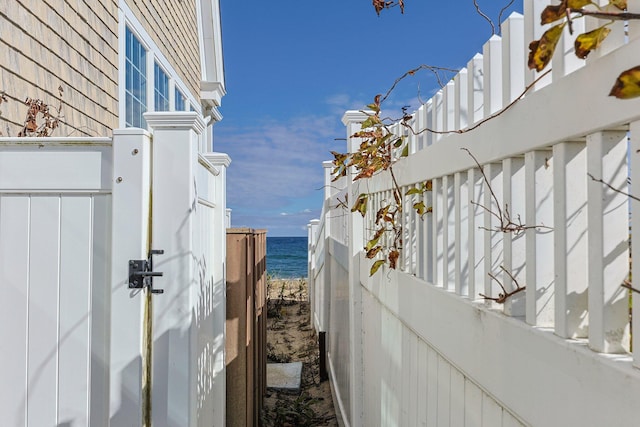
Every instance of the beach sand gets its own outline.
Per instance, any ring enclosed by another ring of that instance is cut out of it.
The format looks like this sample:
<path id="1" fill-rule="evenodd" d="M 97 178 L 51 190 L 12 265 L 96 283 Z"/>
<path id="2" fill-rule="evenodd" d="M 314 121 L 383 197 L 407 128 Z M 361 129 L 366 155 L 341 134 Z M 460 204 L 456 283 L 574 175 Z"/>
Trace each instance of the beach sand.
<path id="1" fill-rule="evenodd" d="M 319 367 L 319 355 L 317 337 L 311 325 L 308 298 L 307 279 L 267 279 L 267 305 L 268 309 L 267 324 L 267 351 L 268 363 L 285 363 L 303 361 L 301 393 L 297 395 L 268 389 L 265 397 L 263 421 L 265 426 L 338 426 L 332 401 L 329 380 L 320 382 Z"/>

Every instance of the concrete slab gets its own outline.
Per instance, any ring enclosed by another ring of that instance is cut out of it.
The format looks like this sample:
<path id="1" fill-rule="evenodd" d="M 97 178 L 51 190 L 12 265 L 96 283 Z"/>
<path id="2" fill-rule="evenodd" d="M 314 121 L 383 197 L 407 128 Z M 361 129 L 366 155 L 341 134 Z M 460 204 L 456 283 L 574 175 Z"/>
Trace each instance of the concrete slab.
<path id="1" fill-rule="evenodd" d="M 267 363 L 267 388 L 286 391 L 294 393 L 300 393 L 301 384 L 302 362 L 294 362 L 290 363 Z"/>

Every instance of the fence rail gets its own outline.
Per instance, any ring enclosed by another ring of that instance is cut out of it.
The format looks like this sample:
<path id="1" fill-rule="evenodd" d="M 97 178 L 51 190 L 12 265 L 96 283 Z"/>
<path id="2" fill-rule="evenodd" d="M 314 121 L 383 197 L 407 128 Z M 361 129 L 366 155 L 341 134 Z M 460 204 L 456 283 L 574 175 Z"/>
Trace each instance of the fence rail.
<path id="1" fill-rule="evenodd" d="M 337 260 L 327 249 L 347 237 L 348 253 L 338 262 L 349 270 L 344 285 L 331 283 L 331 288 L 348 286 L 348 305 L 335 307 L 336 294 L 314 304 L 332 306 L 326 323 L 330 340 L 329 353 L 339 354 L 330 335 L 349 336 L 349 358 L 331 360 L 334 366 L 348 364 L 352 382 L 337 385 L 351 409 L 341 414 L 350 425 L 373 425 L 392 420 L 406 426 L 422 420 L 427 425 L 456 425 L 453 407 L 458 404 L 463 417 L 509 420 L 512 425 L 603 425 L 610 414 L 629 423 L 638 423 L 640 414 L 617 389 L 598 386 L 599 382 L 616 376 L 630 390 L 640 390 L 640 356 L 630 350 L 640 348 L 640 334 L 634 334 L 631 346 L 630 303 L 638 295 L 621 286 L 633 267 L 633 277 L 640 277 L 640 261 L 632 262 L 630 231 L 640 227 L 640 217 L 631 215 L 640 202 L 627 194 L 640 195 L 640 100 L 621 101 L 607 95 L 619 72 L 638 65 L 640 46 L 637 23 L 630 23 L 628 39 L 621 23 L 616 23 L 606 43 L 585 62 L 576 60 L 568 37 L 562 39 L 550 73 L 544 75 L 526 70 L 524 47 L 545 30 L 538 25 L 540 12 L 548 2 L 525 1 L 525 15 L 513 14 L 502 24 L 502 38 L 494 35 L 458 75 L 412 115 L 411 132 L 399 123 L 392 126 L 393 133 L 407 136 L 411 155 L 397 161 L 393 171 L 403 192 L 430 180 L 433 191 L 403 197 L 403 248 L 398 271 L 383 270 L 371 278 L 363 247 L 375 230 L 376 210 L 392 198 L 393 182 L 386 171 L 364 182 L 347 181 L 326 194 L 323 213 L 311 246 L 316 255 L 323 246 L 324 268 Z M 355 201 L 360 191 L 371 194 L 365 219 L 334 202 L 336 193 Z M 350 152 L 360 143 L 351 136 L 365 115 L 349 111 L 345 116 Z M 548 387 L 574 398 L 562 405 L 537 391 Z M 422 197 L 433 212 L 420 217 L 410 207 Z M 408 387 L 395 379 L 412 371 L 422 372 Z M 414 393 L 432 403 L 424 412 L 413 400 L 403 400 Z M 333 318 L 349 312 L 350 328 L 345 332 Z M 342 213 L 347 234 L 339 234 L 332 221 Z M 485 410 L 476 411 L 479 394 L 481 402 L 491 402 Z M 636 330 L 640 330 L 640 315 L 632 320 Z M 636 239 L 633 252 L 637 258 L 640 248 Z"/>

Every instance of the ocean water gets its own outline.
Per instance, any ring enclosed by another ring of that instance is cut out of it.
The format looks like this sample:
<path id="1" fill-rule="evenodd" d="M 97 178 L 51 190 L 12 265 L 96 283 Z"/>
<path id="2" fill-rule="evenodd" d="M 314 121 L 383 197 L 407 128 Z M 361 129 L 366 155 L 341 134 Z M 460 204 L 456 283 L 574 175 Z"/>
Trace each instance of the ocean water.
<path id="1" fill-rule="evenodd" d="M 306 278 L 308 271 L 307 261 L 308 257 L 307 237 L 267 237 L 267 249 L 266 253 L 267 273 L 271 276 L 277 278 Z"/>

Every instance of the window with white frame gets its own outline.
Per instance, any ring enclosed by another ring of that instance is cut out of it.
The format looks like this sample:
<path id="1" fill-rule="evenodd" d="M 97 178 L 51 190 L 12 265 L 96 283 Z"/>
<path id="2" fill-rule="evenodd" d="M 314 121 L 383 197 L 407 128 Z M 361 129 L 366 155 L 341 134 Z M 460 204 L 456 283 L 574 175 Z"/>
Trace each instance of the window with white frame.
<path id="1" fill-rule="evenodd" d="M 119 0 L 120 10 L 119 10 L 120 57 L 119 78 L 122 83 L 119 89 L 120 107 L 119 105 L 120 126 L 146 128 L 148 127 L 143 115 L 148 111 L 200 111 L 197 100 L 192 97 L 187 87 L 172 64 L 163 54 L 161 50 L 146 31 L 129 7 L 126 0 Z"/>
<path id="2" fill-rule="evenodd" d="M 127 127 L 135 127 L 146 128 L 146 122 L 143 115 L 147 110 L 147 86 L 146 58 L 147 52 L 136 36 L 132 33 L 130 29 L 126 27 L 125 44 L 126 77 L 125 96 L 125 122 Z"/>
<path id="3" fill-rule="evenodd" d="M 185 97 L 180 90 L 176 87 L 175 90 L 175 111 L 185 111 L 186 109 L 186 99 Z"/>
<path id="4" fill-rule="evenodd" d="M 167 75 L 161 67 L 156 62 L 154 65 L 154 101 L 155 111 L 170 111 L 169 88 L 169 79 Z"/>

